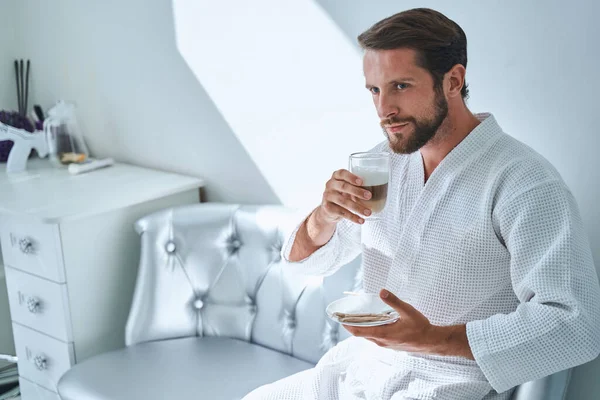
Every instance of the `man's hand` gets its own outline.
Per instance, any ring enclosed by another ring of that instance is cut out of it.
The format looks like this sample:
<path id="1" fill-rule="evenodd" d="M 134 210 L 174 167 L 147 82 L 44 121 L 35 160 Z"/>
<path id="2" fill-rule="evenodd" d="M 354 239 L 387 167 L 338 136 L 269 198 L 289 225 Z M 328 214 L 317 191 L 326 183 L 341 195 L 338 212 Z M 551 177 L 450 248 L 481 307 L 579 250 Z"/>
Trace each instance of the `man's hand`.
<path id="1" fill-rule="evenodd" d="M 327 183 L 323 195 L 321 204 L 317 211 L 324 222 L 337 222 L 343 218 L 359 224 L 364 223 L 364 219 L 359 216 L 363 215 L 368 217 L 372 211 L 362 202 L 370 199 L 372 195 L 369 191 L 360 187 L 363 183 L 362 179 L 346 170 L 341 169 L 335 172 Z"/>
<path id="2" fill-rule="evenodd" d="M 382 347 L 409 352 L 450 356 L 461 356 L 470 359 L 474 359 L 467 340 L 465 325 L 449 326 L 433 326 L 426 317 L 409 304 L 402 301 L 386 290 L 382 290 L 380 294 L 383 301 L 397 311 L 400 317 L 398 321 L 392 324 L 372 327 L 365 327 L 343 326 L 354 336 L 363 337 Z"/>
<path id="3" fill-rule="evenodd" d="M 363 184 L 362 179 L 346 170 L 335 171 L 326 184 L 321 203 L 309 216 L 303 223 L 298 231 L 288 259 L 293 262 L 305 259 L 330 240 L 335 230 L 337 223 L 344 218 L 357 224 L 364 224 L 364 216 L 371 215 L 371 210 L 362 203 L 373 196 L 369 191 L 359 186 Z"/>

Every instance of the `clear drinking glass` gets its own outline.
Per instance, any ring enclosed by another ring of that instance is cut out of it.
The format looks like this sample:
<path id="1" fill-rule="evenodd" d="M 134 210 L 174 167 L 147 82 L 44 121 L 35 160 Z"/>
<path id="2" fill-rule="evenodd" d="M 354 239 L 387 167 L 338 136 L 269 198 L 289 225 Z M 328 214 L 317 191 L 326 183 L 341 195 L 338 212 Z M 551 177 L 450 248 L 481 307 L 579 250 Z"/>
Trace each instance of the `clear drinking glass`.
<path id="1" fill-rule="evenodd" d="M 388 184 L 390 172 L 390 154 L 383 152 L 361 152 L 351 154 L 349 158 L 349 171 L 363 180 L 362 187 L 372 193 L 371 199 L 367 200 L 361 199 L 361 202 L 369 208 L 372 212 L 371 216 L 366 217 L 366 219 L 377 219 L 385 207 L 387 200 Z"/>

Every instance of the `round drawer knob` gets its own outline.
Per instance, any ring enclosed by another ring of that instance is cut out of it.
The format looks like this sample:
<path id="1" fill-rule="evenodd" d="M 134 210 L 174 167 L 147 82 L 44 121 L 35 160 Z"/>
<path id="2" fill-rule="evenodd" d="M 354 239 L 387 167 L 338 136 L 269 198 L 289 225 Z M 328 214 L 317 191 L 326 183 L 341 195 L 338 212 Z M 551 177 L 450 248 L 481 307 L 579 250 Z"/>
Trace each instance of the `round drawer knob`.
<path id="1" fill-rule="evenodd" d="M 28 297 L 27 300 L 27 307 L 30 312 L 34 314 L 39 312 L 41 307 L 40 306 L 40 300 L 35 297 Z"/>
<path id="2" fill-rule="evenodd" d="M 19 240 L 19 247 L 20 249 L 23 254 L 33 254 L 35 251 L 33 243 L 33 241 L 29 238 L 26 237 Z"/>
<path id="3" fill-rule="evenodd" d="M 37 369 L 41 371 L 47 369 L 47 361 L 45 356 L 43 355 L 36 355 L 33 360 L 35 365 Z"/>

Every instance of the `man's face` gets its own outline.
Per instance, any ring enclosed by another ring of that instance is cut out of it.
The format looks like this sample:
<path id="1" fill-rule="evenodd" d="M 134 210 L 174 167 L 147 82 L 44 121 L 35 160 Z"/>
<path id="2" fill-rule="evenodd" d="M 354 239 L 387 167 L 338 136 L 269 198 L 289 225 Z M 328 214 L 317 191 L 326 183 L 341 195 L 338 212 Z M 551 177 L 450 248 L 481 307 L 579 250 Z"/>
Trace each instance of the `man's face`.
<path id="1" fill-rule="evenodd" d="M 390 148 L 397 153 L 407 154 L 415 152 L 429 142 L 436 134 L 448 114 L 448 105 L 441 88 L 434 88 L 434 80 L 430 73 L 416 64 L 416 52 L 411 49 L 396 49 L 394 50 L 366 50 L 363 61 L 363 66 L 367 89 L 371 91 L 373 100 L 379 116 L 384 133 L 389 141 Z"/>

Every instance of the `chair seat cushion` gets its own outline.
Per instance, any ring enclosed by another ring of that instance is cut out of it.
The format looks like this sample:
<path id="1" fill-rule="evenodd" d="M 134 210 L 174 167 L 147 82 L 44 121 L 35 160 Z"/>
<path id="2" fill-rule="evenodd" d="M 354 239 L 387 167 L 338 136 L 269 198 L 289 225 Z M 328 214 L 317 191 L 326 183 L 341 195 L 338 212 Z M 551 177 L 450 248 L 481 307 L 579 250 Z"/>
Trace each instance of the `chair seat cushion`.
<path id="1" fill-rule="evenodd" d="M 250 343 L 233 339 L 213 337 L 193 337 L 145 343 L 93 357 L 75 366 L 62 377 L 58 385 L 59 394 L 63 400 L 125 400 L 138 399 L 153 400 L 176 399 L 180 400 L 193 399 L 228 400 L 239 399 L 255 388 L 314 366 L 285 354 Z"/>

